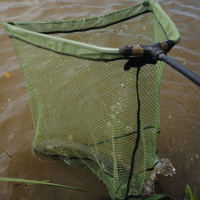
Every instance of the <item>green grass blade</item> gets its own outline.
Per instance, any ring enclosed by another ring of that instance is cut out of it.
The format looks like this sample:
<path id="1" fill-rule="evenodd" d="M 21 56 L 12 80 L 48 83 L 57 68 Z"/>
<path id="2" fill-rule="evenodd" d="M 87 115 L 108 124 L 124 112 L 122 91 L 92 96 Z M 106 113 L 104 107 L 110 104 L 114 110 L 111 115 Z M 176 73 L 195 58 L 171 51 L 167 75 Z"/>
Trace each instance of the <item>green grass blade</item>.
<path id="1" fill-rule="evenodd" d="M 161 184 L 159 180 L 160 179 L 156 179 L 155 183 L 157 184 L 161 193 L 164 194 Z M 167 195 L 166 199 L 169 200 L 170 200 L 170 198 L 177 200 L 175 198 L 168 195 Z"/>
<path id="2" fill-rule="evenodd" d="M 195 183 L 195 187 L 194 198 L 197 199 L 196 196 L 196 181 Z"/>
<path id="3" fill-rule="evenodd" d="M 155 200 L 160 199 L 166 197 L 168 197 L 164 194 L 157 194 L 155 195 L 150 197 L 145 200 Z"/>
<path id="4" fill-rule="evenodd" d="M 189 185 L 186 185 L 186 188 L 189 194 L 191 200 L 195 200 L 193 194 Z"/>
<path id="5" fill-rule="evenodd" d="M 161 193 L 164 193 L 161 185 L 159 180 L 157 179 L 156 178 L 156 183 L 158 186 Z"/>
<path id="6" fill-rule="evenodd" d="M 185 195 L 186 189 L 186 188 L 185 186 L 182 194 L 181 199 L 182 200 L 183 200 Z"/>
<path id="7" fill-rule="evenodd" d="M 26 183 L 26 185 L 34 185 L 38 183 L 36 183 Z M 51 180 L 44 180 L 41 182 L 49 182 L 50 184 Z"/>
<path id="8" fill-rule="evenodd" d="M 142 200 L 144 199 L 138 198 L 134 198 L 134 200 Z"/>
<path id="9" fill-rule="evenodd" d="M 74 190 L 84 192 L 88 193 L 87 192 L 87 191 L 82 190 L 71 187 L 66 186 L 57 184 L 51 183 L 40 181 L 30 180 L 22 179 L 14 178 L 0 177 L 0 181 L 16 182 L 26 183 L 31 184 L 40 184 L 54 186 L 61 187 Z"/>

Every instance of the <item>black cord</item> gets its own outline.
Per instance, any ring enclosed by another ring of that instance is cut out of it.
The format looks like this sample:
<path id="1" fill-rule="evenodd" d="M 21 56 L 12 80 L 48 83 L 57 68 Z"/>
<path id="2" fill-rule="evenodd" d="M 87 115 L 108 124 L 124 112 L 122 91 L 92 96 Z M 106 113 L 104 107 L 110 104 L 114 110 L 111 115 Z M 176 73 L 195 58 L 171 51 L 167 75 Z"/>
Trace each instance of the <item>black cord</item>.
<path id="1" fill-rule="evenodd" d="M 126 193 L 125 200 L 127 200 L 133 196 L 131 195 L 132 196 L 128 196 L 130 185 L 131 180 L 132 178 L 134 166 L 134 161 L 135 155 L 139 145 L 140 137 L 140 107 L 139 90 L 138 82 L 139 78 L 139 72 L 141 67 L 140 65 L 137 69 L 136 82 L 137 98 L 138 102 L 137 119 L 137 135 L 136 142 L 132 156 L 131 163 L 131 167 L 128 181 Z"/>

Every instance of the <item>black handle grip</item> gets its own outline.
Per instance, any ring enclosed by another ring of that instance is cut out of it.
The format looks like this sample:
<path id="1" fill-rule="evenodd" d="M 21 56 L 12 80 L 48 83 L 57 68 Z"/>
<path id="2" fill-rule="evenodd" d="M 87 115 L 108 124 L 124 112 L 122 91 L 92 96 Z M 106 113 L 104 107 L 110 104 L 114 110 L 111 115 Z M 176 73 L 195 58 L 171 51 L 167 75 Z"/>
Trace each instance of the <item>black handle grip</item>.
<path id="1" fill-rule="evenodd" d="M 166 62 L 168 64 L 182 74 L 193 82 L 197 85 L 200 86 L 200 77 L 196 74 L 191 71 L 179 63 L 174 60 L 170 57 L 165 54 L 160 54 L 159 56 L 159 60 Z"/>

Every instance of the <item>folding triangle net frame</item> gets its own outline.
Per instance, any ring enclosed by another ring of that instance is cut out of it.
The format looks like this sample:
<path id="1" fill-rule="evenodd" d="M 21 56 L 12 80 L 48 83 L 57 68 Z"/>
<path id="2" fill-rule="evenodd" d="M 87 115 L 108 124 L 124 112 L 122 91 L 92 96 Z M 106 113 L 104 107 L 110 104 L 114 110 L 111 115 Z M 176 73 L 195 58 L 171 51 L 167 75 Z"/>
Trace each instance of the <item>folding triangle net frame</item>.
<path id="1" fill-rule="evenodd" d="M 156 163 L 157 153 L 157 135 L 160 130 L 159 99 L 161 79 L 165 63 L 159 60 L 157 55 L 151 53 L 160 52 L 159 54 L 166 55 L 173 46 L 179 42 L 180 36 L 176 27 L 155 0 L 141 2 L 135 6 L 115 11 L 99 16 L 94 16 L 76 20 L 57 20 L 25 21 L 7 22 L 3 25 L 12 42 L 16 56 L 26 80 L 31 112 L 36 135 L 33 149 L 43 154 L 54 156 L 55 155 L 68 159 L 77 158 L 86 165 L 106 183 L 111 199 L 128 199 L 140 196 L 144 182 L 150 175 L 149 171 L 153 169 Z"/>

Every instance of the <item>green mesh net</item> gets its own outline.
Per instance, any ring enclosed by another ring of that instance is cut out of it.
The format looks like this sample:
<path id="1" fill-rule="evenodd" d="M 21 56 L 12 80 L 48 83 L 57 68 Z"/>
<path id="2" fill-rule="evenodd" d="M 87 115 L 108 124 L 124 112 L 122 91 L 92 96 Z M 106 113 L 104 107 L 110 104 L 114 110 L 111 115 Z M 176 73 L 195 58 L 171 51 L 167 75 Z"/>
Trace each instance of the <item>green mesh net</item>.
<path id="1" fill-rule="evenodd" d="M 10 37 L 18 60 L 26 80 L 32 117 L 36 134 L 33 148 L 39 152 L 48 155 L 55 155 L 66 158 L 78 158 L 103 180 L 106 184 L 112 199 L 125 199 L 137 197 L 141 194 L 144 181 L 149 175 L 148 171 L 155 167 L 157 148 L 156 143 L 157 135 L 160 130 L 159 103 L 160 84 L 164 66 L 163 62 L 158 61 L 156 65 L 147 65 L 124 71 L 124 66 L 129 58 L 116 53 L 116 49 L 131 44 L 150 44 L 168 39 L 178 42 L 180 37 L 176 27 L 156 2 L 152 1 L 145 1 L 133 7 L 127 8 L 109 13 L 102 16 L 96 16 L 75 20 L 57 20 L 53 21 L 47 20 L 32 22 L 10 22 L 4 23 L 4 27 Z"/>

